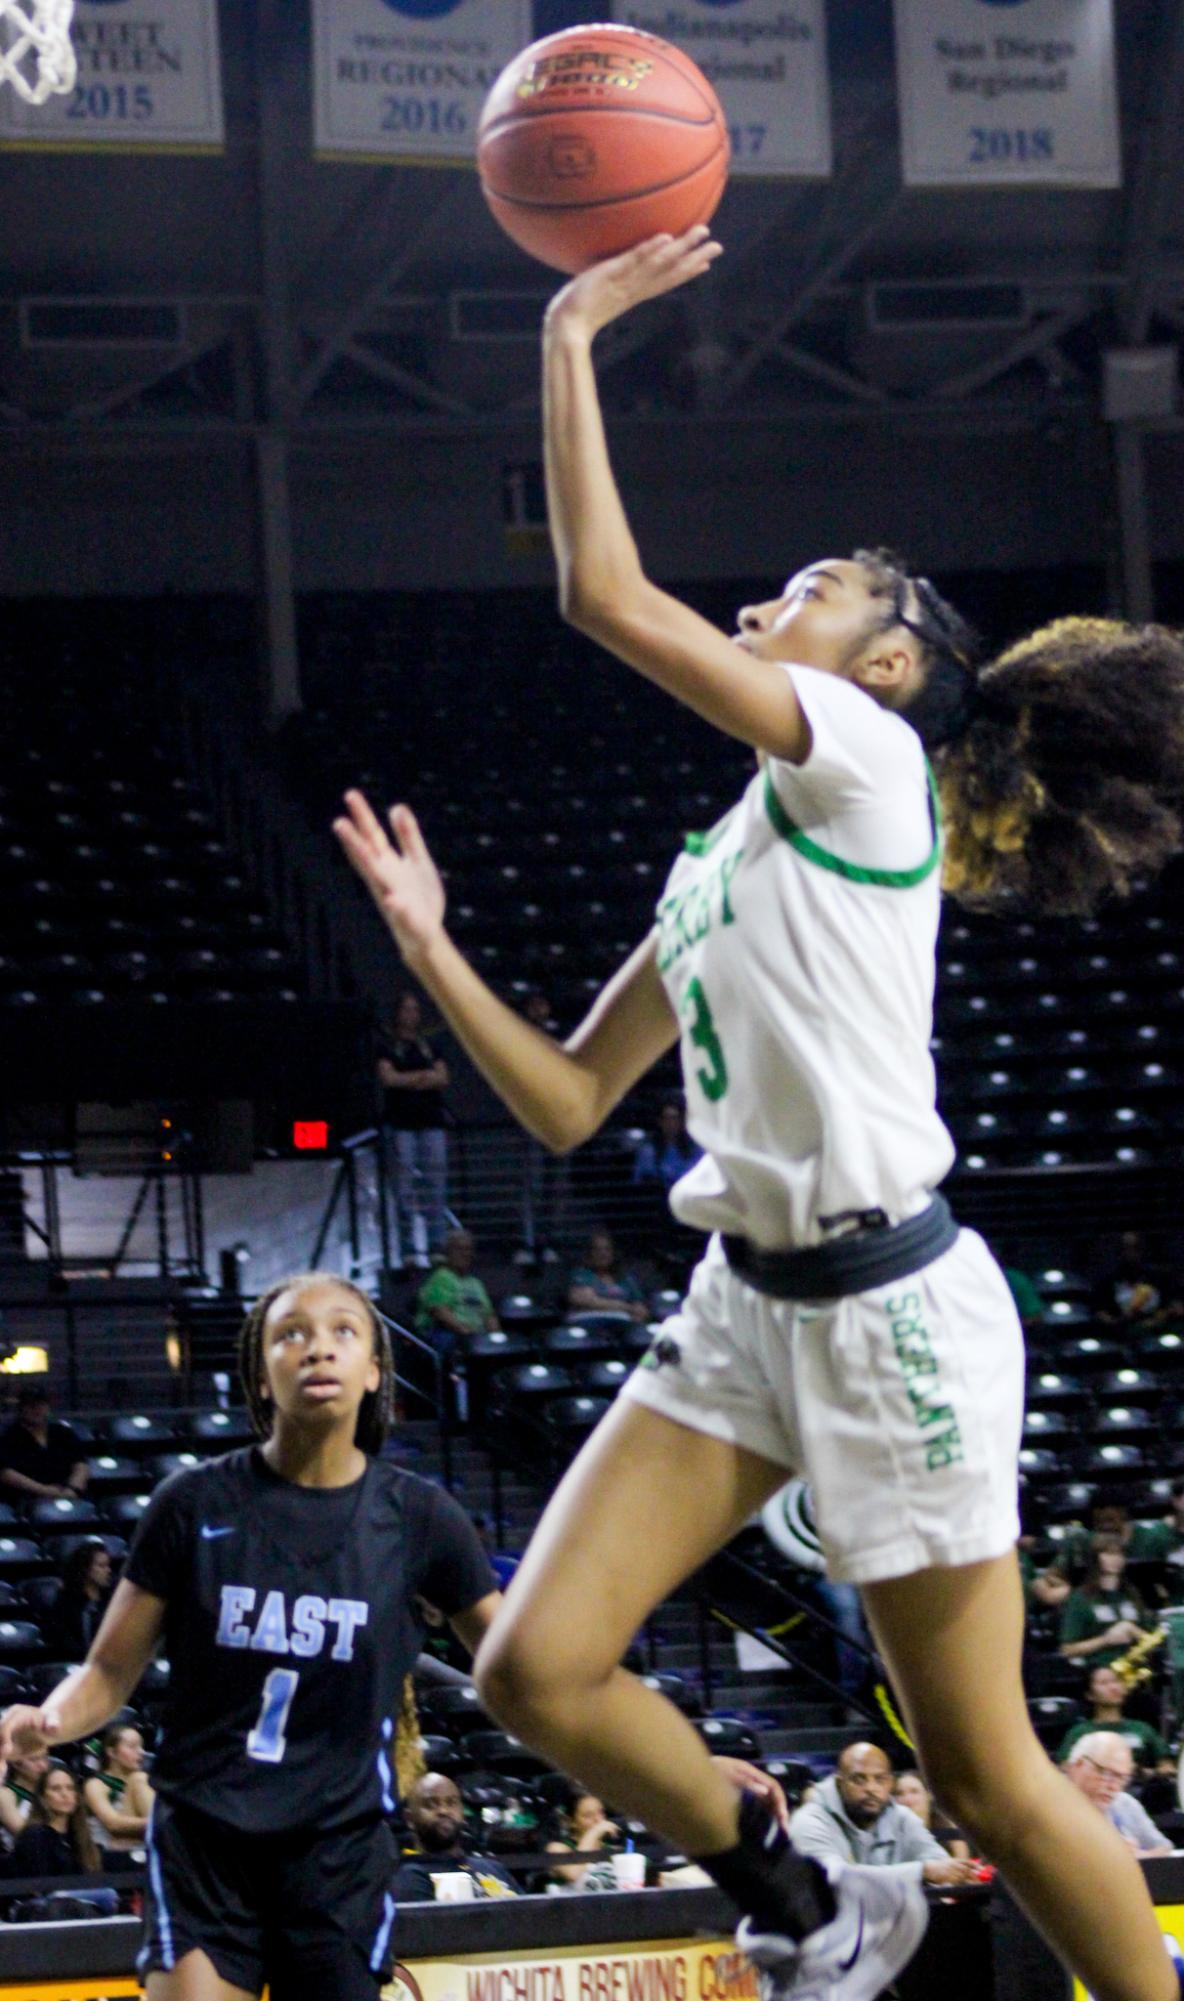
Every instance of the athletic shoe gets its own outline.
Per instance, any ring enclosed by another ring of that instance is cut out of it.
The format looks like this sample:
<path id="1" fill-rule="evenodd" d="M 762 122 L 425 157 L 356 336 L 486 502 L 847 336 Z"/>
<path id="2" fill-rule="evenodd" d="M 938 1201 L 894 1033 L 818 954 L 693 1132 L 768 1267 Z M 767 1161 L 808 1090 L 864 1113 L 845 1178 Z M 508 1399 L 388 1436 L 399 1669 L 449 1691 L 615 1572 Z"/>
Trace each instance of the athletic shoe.
<path id="1" fill-rule="evenodd" d="M 761 2001 L 873 2001 L 911 1959 L 927 1928 L 929 1912 L 920 1885 L 874 1867 L 831 1865 L 826 1869 L 837 1904 L 835 1918 L 798 1944 L 777 1934 L 757 1934 L 748 1918 L 738 1928 L 737 1943 L 759 1970 Z"/>

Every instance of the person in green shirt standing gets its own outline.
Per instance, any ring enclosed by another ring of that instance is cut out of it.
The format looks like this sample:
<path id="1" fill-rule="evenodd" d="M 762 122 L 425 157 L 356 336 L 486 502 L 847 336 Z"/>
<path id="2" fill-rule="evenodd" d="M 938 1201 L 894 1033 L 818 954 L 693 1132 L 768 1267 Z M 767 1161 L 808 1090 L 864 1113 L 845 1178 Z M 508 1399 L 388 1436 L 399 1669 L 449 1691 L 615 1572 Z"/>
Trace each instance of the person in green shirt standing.
<path id="1" fill-rule="evenodd" d="M 1057 1748 L 1056 1761 L 1064 1765 L 1076 1743 L 1096 1730 L 1106 1730 L 1121 1736 L 1130 1746 L 1136 1763 L 1145 1772 L 1155 1771 L 1164 1776 L 1175 1776 L 1175 1762 L 1166 1741 L 1152 1725 L 1138 1718 L 1124 1716 L 1127 1689 L 1111 1665 L 1098 1665 L 1090 1673 L 1087 1685 L 1087 1700 L 1091 1714 L 1072 1725 Z"/>
<path id="2" fill-rule="evenodd" d="M 1060 1652 L 1065 1658 L 1085 1660 L 1092 1666 L 1109 1666 L 1154 1627 L 1155 1622 L 1137 1588 L 1125 1581 L 1126 1552 L 1118 1536 L 1099 1536 L 1094 1539 L 1093 1558 L 1084 1583 L 1070 1594 L 1061 1613 Z"/>

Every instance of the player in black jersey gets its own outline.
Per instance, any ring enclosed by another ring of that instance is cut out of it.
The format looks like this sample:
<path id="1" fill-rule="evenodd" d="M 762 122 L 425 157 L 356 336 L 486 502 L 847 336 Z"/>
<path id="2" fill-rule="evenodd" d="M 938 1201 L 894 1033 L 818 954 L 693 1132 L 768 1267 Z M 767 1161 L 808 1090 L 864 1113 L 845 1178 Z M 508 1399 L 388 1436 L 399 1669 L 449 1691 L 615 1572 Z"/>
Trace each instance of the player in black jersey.
<path id="1" fill-rule="evenodd" d="M 161 1640 L 172 1670 L 152 1781 L 158 1798 L 149 1832 L 145 1940 L 138 1964 L 150 2001 L 245 2001 L 268 1984 L 273 2001 L 373 2001 L 389 1962 L 394 1851 L 384 1817 L 394 1811 L 394 1733 L 404 1684 L 422 1640 L 421 1596 L 444 1613 L 472 1652 L 500 1602 L 476 1529 L 444 1491 L 377 1458 L 389 1420 L 393 1366 L 386 1331 L 363 1293 L 329 1274 L 306 1274 L 271 1289 L 244 1325 L 241 1355 L 245 1388 L 262 1444 L 175 1474 L 158 1488 L 136 1532 L 124 1574 L 88 1656 L 39 1707 L 16 1706 L 0 1722 L 0 1756 L 25 1755 L 92 1734 L 126 1702 Z"/>

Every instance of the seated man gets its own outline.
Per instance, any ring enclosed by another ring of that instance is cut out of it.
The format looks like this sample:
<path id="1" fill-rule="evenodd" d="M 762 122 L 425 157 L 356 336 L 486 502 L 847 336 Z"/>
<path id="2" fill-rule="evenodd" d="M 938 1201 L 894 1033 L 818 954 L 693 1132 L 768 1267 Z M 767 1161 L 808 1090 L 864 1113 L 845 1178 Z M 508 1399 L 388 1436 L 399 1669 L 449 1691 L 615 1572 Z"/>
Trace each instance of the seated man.
<path id="1" fill-rule="evenodd" d="M 1087 1685 L 1087 1700 L 1091 1716 L 1072 1725 L 1063 1738 L 1057 1752 L 1057 1762 L 1065 1764 L 1073 1750 L 1082 1739 L 1099 1731 L 1118 1735 L 1130 1746 L 1134 1759 L 1145 1772 L 1155 1771 L 1166 1777 L 1175 1775 L 1175 1764 L 1166 1741 L 1152 1725 L 1138 1718 L 1127 1718 L 1123 1712 L 1128 1689 L 1111 1666 L 1099 1666 L 1091 1671 Z"/>
<path id="2" fill-rule="evenodd" d="M 473 1272 L 476 1244 L 471 1232 L 454 1228 L 445 1237 L 443 1262 L 435 1269 L 419 1290 L 416 1302 L 416 1330 L 443 1354 L 450 1355 L 475 1334 L 496 1329 L 500 1325 L 490 1296 L 482 1280 Z"/>
<path id="3" fill-rule="evenodd" d="M 847 1746 L 840 1757 L 836 1773 L 819 1784 L 812 1799 L 794 1813 L 789 1829 L 795 1850 L 825 1865 L 829 1860 L 892 1869 L 915 1880 L 945 1886 L 976 1881 L 976 1863 L 952 1858 L 930 1833 L 916 1813 L 892 1799 L 893 1771 L 886 1754 L 872 1743 L 862 1742 Z"/>
<path id="4" fill-rule="evenodd" d="M 85 1452 L 76 1433 L 67 1423 L 51 1421 L 49 1396 L 44 1388 L 30 1383 L 18 1395 L 16 1418 L 0 1435 L 0 1482 L 22 1499 L 77 1497 L 86 1491 L 89 1473 Z"/>
<path id="5" fill-rule="evenodd" d="M 1124 1738 L 1112 1731 L 1096 1731 L 1079 1739 L 1064 1766 L 1065 1774 L 1113 1824 L 1139 1857 L 1173 1853 L 1173 1847 L 1141 1806 L 1125 1790 L 1133 1773 L 1133 1753 Z"/>
<path id="6" fill-rule="evenodd" d="M 436 1896 L 435 1878 L 444 1874 L 463 1873 L 473 1877 L 475 1896 L 488 1898 L 518 1895 L 517 1886 L 507 1871 L 493 1858 L 468 1852 L 463 1846 L 464 1814 L 462 1797 L 453 1780 L 441 1774 L 428 1772 L 412 1788 L 403 1807 L 406 1820 L 417 1847 L 403 1854 L 393 1879 L 392 1892 L 397 1902 L 428 1902 Z"/>

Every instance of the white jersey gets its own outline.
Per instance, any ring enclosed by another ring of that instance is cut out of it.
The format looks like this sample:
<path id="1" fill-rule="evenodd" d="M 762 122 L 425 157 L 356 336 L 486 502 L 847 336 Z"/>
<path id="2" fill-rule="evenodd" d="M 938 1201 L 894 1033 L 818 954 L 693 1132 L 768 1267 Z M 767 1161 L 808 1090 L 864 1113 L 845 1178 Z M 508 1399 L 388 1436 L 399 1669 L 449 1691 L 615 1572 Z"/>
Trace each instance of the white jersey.
<path id="1" fill-rule="evenodd" d="M 676 863 L 658 908 L 658 966 L 680 1027 L 689 1127 L 705 1155 L 671 1192 L 675 1215 L 690 1226 L 742 1235 L 766 1250 L 817 1244 L 835 1219 L 879 1208 L 894 1222 L 917 1212 L 954 1161 L 953 1144 L 935 1109 L 935 1078 L 930 1049 L 941 876 L 936 806 L 920 741 L 912 729 L 850 682 L 808 668 L 787 667 L 814 738 L 804 765 L 770 759 L 730 814 L 708 836 L 692 837 Z"/>

